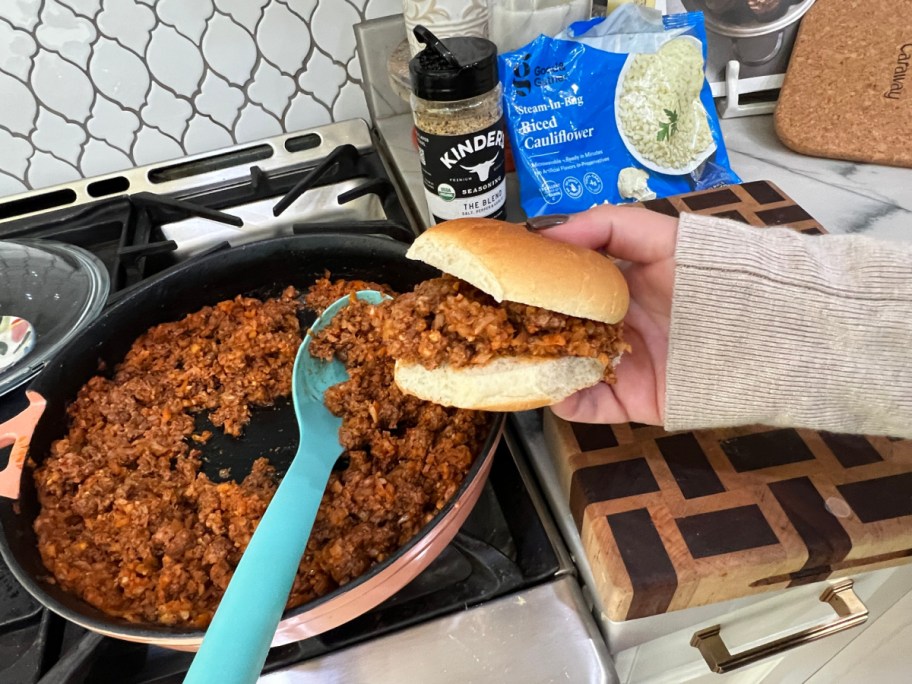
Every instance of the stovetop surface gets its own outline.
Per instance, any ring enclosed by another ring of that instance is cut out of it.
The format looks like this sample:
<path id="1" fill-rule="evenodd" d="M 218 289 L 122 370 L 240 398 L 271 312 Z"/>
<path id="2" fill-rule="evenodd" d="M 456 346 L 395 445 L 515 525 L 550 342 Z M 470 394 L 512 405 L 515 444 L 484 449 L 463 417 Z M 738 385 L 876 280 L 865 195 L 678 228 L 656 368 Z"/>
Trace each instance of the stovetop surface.
<path id="1" fill-rule="evenodd" d="M 243 181 L 235 177 L 221 185 L 200 190 L 191 184 L 164 197 L 145 192 L 78 204 L 0 224 L 0 238 L 38 237 L 76 244 L 96 254 L 104 262 L 111 279 L 110 303 L 140 282 L 177 263 L 176 246 L 162 233 L 161 226 L 201 214 L 219 221 L 231 220 L 231 206 L 304 193 L 301 184 L 318 187 L 356 178 L 360 184 L 343 201 L 372 194 L 383 207 L 383 220 L 305 222 L 287 227 L 294 232 L 349 231 L 384 234 L 409 241 L 414 234 L 377 151 L 349 148 L 330 156 L 331 160 L 263 172 L 255 167 Z M 524 457 L 501 442 L 481 498 L 455 539 L 431 565 L 403 590 L 373 610 L 336 629 L 313 638 L 272 649 L 264 671 L 271 671 L 547 581 L 558 573 L 562 561 L 515 462 Z M 0 560 L 0 682 L 100 682 L 180 682 L 193 655 L 99 637 L 47 611 L 21 588 Z M 24 409 L 27 404 L 23 386 L 0 398 L 0 423 Z M 0 467 L 5 465 L 10 449 L 0 449 Z M 222 241 L 207 248 L 206 252 L 230 247 Z M 322 173 L 313 179 L 314 168 L 322 166 Z M 0 214 L 11 209 L 0 204 Z"/>

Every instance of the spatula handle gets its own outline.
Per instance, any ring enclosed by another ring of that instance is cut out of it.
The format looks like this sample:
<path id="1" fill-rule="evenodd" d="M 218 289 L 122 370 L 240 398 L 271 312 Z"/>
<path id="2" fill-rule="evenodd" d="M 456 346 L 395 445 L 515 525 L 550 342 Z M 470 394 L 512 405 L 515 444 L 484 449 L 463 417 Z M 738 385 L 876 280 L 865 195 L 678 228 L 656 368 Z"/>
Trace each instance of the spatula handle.
<path id="1" fill-rule="evenodd" d="M 184 684 L 249 684 L 255 682 L 260 674 L 295 578 L 332 466 L 327 464 L 324 477 L 314 470 L 320 467 L 317 461 L 301 453 L 303 448 L 298 451 L 259 524 L 230 582 L 185 679 Z"/>

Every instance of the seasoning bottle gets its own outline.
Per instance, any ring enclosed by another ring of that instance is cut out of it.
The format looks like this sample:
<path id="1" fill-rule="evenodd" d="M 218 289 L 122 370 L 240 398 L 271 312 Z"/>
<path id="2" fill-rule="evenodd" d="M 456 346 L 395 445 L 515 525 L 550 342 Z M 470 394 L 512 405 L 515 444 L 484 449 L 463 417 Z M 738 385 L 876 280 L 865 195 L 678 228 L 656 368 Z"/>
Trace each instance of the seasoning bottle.
<path id="1" fill-rule="evenodd" d="M 412 90 L 411 100 L 426 198 L 434 222 L 458 218 L 476 217 L 505 218 L 505 140 L 501 89 L 497 69 L 496 46 L 489 40 L 476 37 L 456 37 L 440 40 L 425 27 L 419 25 L 413 30 L 416 38 L 427 46 L 408 63 Z"/>

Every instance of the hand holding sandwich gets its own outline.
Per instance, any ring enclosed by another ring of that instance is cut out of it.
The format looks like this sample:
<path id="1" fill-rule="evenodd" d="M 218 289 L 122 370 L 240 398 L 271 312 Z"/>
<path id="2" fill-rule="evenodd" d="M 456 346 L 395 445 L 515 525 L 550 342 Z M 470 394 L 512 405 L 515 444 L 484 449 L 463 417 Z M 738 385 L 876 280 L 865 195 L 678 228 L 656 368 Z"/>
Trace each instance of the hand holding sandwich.
<path id="1" fill-rule="evenodd" d="M 912 245 L 857 235 L 808 236 L 785 226 L 760 229 L 721 218 L 684 213 L 677 219 L 638 208 L 605 206 L 568 218 L 563 224 L 538 231 L 547 238 L 601 250 L 628 263 L 622 268 L 631 294 L 623 331 L 630 348 L 616 368 L 616 384 L 599 383 L 578 392 L 551 407 L 558 416 L 575 421 L 615 423 L 629 421 L 658 424 L 671 431 L 758 424 L 839 432 L 912 437 L 912 366 L 908 362 L 912 325 Z M 554 225 L 555 217 L 532 219 L 533 224 Z"/>
<path id="2" fill-rule="evenodd" d="M 631 348 L 617 367 L 615 384 L 600 383 L 582 390 L 551 408 L 561 418 L 582 422 L 617 423 L 630 421 L 662 425 L 664 414 L 666 368 L 674 275 L 674 255 L 678 221 L 674 218 L 639 208 L 602 206 L 571 217 L 562 225 L 538 231 L 549 238 L 601 251 L 626 262 L 623 269 L 630 293 L 630 304 L 624 323 L 624 335 Z"/>
<path id="3" fill-rule="evenodd" d="M 788 228 L 756 228 L 716 217 L 683 213 L 678 219 L 638 208 L 604 206 L 570 217 L 540 217 L 529 220 L 532 229 L 487 219 L 463 219 L 434 226 L 417 238 L 407 254 L 444 272 L 390 303 L 384 337 L 396 363 L 394 380 L 403 392 L 439 404 L 479 410 L 514 411 L 550 405 L 560 417 L 579 422 L 636 422 L 662 425 L 668 431 L 756 424 L 872 434 L 912 435 L 912 366 L 908 362 L 908 340 L 912 338 L 912 247 L 855 235 L 814 237 Z"/>

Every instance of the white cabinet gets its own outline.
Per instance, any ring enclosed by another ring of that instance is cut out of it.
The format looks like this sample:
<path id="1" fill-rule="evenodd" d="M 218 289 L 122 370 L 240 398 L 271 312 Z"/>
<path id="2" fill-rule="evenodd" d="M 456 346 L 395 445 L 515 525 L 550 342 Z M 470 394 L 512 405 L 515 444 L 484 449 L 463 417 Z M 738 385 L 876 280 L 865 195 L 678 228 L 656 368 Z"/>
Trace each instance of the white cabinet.
<path id="1" fill-rule="evenodd" d="M 912 592 L 893 605 L 874 623 L 810 678 L 807 684 L 854 684 L 861 682 L 884 684 L 909 681 L 912 662 Z"/>
<path id="2" fill-rule="evenodd" d="M 814 675 L 813 684 L 829 684 L 836 681 L 856 682 L 868 679 L 873 682 L 907 681 L 899 673 L 893 679 L 886 674 L 900 662 L 912 663 L 912 610 L 898 611 L 898 605 L 912 606 L 912 565 L 863 573 L 853 577 L 853 589 L 869 611 L 868 620 L 861 625 L 794 648 L 725 674 L 712 673 L 699 651 L 690 644 L 695 631 L 717 624 L 721 625 L 721 636 L 730 652 L 736 653 L 813 626 L 834 621 L 837 617 L 832 608 L 818 599 L 830 581 L 778 591 L 748 605 L 737 605 L 729 612 L 694 621 L 688 626 L 615 652 L 614 657 L 621 684 L 710 684 L 715 682 L 727 684 L 796 684 L 806 682 Z M 851 665 L 857 676 L 839 680 L 833 678 Z M 619 635 L 625 630 L 615 623 L 609 631 Z M 689 609 L 674 618 L 686 620 Z M 879 672 L 883 677 L 868 676 L 867 672 Z"/>

